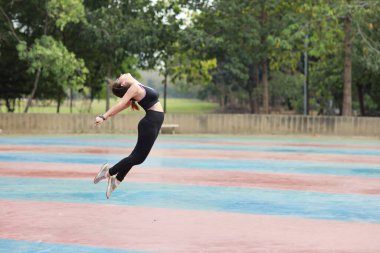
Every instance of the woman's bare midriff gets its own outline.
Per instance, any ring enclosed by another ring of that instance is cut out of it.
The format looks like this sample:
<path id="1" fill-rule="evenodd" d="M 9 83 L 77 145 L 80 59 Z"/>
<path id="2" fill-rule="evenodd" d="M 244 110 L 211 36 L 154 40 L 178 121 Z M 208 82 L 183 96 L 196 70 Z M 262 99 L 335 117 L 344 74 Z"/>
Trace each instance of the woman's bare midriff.
<path id="1" fill-rule="evenodd" d="M 163 112 L 163 110 L 162 106 L 160 102 L 157 102 L 157 103 L 153 105 L 153 106 L 148 109 L 149 110 L 161 112 Z"/>

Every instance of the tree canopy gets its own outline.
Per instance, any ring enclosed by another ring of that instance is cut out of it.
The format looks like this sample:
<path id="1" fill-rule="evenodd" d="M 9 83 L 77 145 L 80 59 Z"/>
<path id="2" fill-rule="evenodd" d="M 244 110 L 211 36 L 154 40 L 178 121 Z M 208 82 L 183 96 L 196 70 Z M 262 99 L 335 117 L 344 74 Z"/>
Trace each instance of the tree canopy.
<path id="1" fill-rule="evenodd" d="M 196 89 L 200 98 L 218 101 L 221 112 L 274 113 L 288 111 L 298 113 L 307 112 L 328 115 L 380 115 L 380 2 L 371 0 L 201 0 L 165 0 L 161 1 L 141 0 L 44 0 L 12 1 L 0 0 L 0 99 L 4 100 L 9 112 L 14 111 L 15 99 L 28 99 L 26 110 L 33 99 L 54 99 L 58 102 L 57 112 L 62 101 L 76 93 L 80 93 L 92 101 L 96 97 L 109 97 L 105 79 L 114 78 L 126 71 L 138 76 L 138 70 L 155 69 L 161 73 L 164 88 L 171 82 L 185 90 Z"/>

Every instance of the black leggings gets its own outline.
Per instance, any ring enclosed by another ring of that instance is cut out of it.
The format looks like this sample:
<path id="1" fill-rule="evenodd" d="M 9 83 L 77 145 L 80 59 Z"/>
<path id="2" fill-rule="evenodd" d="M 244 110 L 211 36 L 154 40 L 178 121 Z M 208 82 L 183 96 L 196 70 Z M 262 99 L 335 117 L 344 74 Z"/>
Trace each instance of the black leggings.
<path id="1" fill-rule="evenodd" d="M 145 117 L 141 119 L 138 125 L 138 138 L 137 143 L 134 149 L 131 154 L 127 157 L 123 159 L 113 166 L 109 171 L 110 175 L 112 176 L 117 174 L 116 178 L 120 181 L 122 181 L 132 167 L 132 166 L 140 164 L 144 162 L 150 151 L 158 135 L 164 119 L 164 113 L 150 110 L 147 110 Z"/>

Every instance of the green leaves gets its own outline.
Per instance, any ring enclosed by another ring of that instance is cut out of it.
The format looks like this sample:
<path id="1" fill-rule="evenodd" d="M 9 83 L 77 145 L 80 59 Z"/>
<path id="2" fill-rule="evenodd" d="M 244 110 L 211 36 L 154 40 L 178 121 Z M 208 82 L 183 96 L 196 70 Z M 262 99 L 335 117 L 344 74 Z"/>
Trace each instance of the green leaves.
<path id="1" fill-rule="evenodd" d="M 43 69 L 42 75 L 48 78 L 52 78 L 56 83 L 57 85 L 64 86 L 70 86 L 83 85 L 85 81 L 88 71 L 82 59 L 76 59 L 75 54 L 68 51 L 62 42 L 56 40 L 50 36 L 42 36 L 41 38 L 36 40 L 34 44 L 27 50 L 26 43 L 22 42 L 17 45 L 17 50 L 18 50 L 20 59 L 29 61 L 29 66 L 28 71 L 32 73 L 36 72 L 39 68 Z"/>
<path id="2" fill-rule="evenodd" d="M 172 61 L 171 73 L 172 79 L 175 82 L 181 81 L 185 80 L 188 84 L 205 86 L 211 82 L 212 78 L 210 74 L 211 70 L 215 69 L 217 65 L 216 59 L 204 60 L 199 60 L 194 56 L 195 52 L 192 50 L 187 50 L 189 51 L 179 53 L 175 55 Z"/>
<path id="3" fill-rule="evenodd" d="M 57 27 L 58 27 L 62 32 L 67 23 L 77 23 L 84 20 L 85 13 L 84 12 L 83 0 L 50 0 L 47 4 L 47 9 L 49 14 L 55 21 Z"/>
<path id="4" fill-rule="evenodd" d="M 212 95 L 220 95 L 219 100 L 237 103 L 242 107 L 252 106 L 253 102 L 262 101 L 260 94 L 265 94 L 264 79 L 269 80 L 270 101 L 285 101 L 295 109 L 303 104 L 295 98 L 303 96 L 300 85 L 303 74 L 303 53 L 309 56 L 310 92 L 313 109 L 322 112 L 333 106 L 340 107 L 343 83 L 343 43 L 344 39 L 343 18 L 349 16 L 352 22 L 352 73 L 354 106 L 359 87 L 362 99 L 372 111 L 380 102 L 380 14 L 380 2 L 371 0 L 295 0 L 291 1 L 267 0 L 166 0 L 162 1 L 140 0 L 131 1 L 117 0 L 88 1 L 80 0 L 30 0 L 25 1 L 5 1 L 2 6 L 0 32 L 0 54 L 2 65 L 9 68 L 0 74 L 0 80 L 8 87 L 0 91 L 5 94 L 14 92 L 17 82 L 29 82 L 24 87 L 31 88 L 34 79 L 25 73 L 34 73 L 42 67 L 41 87 L 48 88 L 78 85 L 85 83 L 91 88 L 91 98 L 95 98 L 104 87 L 104 76 L 112 77 L 124 72 L 138 73 L 139 68 L 156 68 L 175 81 L 180 80 L 181 85 L 196 85 L 205 95 L 209 90 Z M 11 76 L 21 72 L 22 79 Z M 15 60 L 17 51 L 22 62 Z M 24 96 L 25 91 L 20 92 L 15 97 Z M 16 50 L 16 40 L 22 40 L 18 45 Z"/>

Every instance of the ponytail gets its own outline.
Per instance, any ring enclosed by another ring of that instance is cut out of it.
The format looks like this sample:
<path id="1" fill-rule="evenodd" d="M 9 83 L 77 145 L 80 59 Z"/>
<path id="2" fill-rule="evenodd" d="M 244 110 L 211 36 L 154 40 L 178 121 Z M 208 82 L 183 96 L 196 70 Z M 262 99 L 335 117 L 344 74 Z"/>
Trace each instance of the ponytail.
<path id="1" fill-rule="evenodd" d="M 137 105 L 136 101 L 132 100 L 131 103 L 132 101 L 131 105 L 131 109 L 134 110 L 140 110 L 139 106 Z"/>

